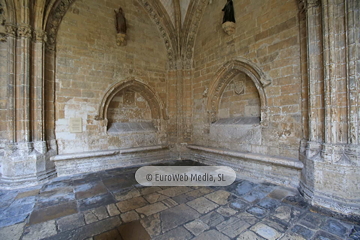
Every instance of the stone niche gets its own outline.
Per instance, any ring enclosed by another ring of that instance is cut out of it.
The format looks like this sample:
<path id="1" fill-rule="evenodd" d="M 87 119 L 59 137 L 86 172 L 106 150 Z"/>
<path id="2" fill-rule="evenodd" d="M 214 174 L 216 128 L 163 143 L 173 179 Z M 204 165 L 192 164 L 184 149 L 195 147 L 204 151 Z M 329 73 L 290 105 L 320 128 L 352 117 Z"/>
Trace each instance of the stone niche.
<path id="1" fill-rule="evenodd" d="M 252 144 L 259 145 L 261 144 L 261 129 L 260 125 L 261 111 L 261 103 L 258 91 L 252 80 L 243 72 L 239 72 L 229 82 L 222 93 L 220 98 L 218 110 L 216 118 L 217 120 L 210 125 L 210 138 L 213 143 L 225 148 L 236 143 L 237 147 L 234 147 L 241 151 L 250 151 Z M 241 149 L 237 148 L 241 145 Z"/>
<path id="2" fill-rule="evenodd" d="M 153 132 L 157 131 L 157 121 L 153 121 L 151 113 L 151 109 L 146 99 L 138 92 L 133 91 L 128 89 L 125 89 L 116 94 L 110 103 L 108 109 L 107 113 L 108 125 L 108 133 L 114 135 L 114 134 L 132 132 Z"/>
<path id="3" fill-rule="evenodd" d="M 156 93 L 146 84 L 133 78 L 129 78 L 114 85 L 107 91 L 100 105 L 99 113 L 96 117 L 97 120 L 102 120 L 106 129 L 108 135 L 119 135 L 137 133 L 156 134 L 160 132 L 163 121 L 168 119 L 165 108 L 163 103 Z"/>

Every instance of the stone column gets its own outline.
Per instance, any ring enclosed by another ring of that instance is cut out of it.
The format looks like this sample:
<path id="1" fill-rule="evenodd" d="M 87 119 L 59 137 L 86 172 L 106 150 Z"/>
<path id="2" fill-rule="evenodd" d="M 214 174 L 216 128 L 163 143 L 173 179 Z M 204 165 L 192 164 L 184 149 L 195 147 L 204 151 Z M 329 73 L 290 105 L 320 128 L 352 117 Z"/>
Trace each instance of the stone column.
<path id="1" fill-rule="evenodd" d="M 30 6 L 28 1 L 24 1 L 19 10 L 21 23 L 14 27 L 9 27 L 9 31 L 7 39 L 9 45 L 8 52 L 8 71 L 9 75 L 8 86 L 8 125 L 9 137 L 2 163 L 2 174 L 0 184 L 0 188 L 13 188 L 33 185 L 38 183 L 55 175 L 55 170 L 53 165 L 49 161 L 50 155 L 46 147 L 44 135 L 44 113 L 43 109 L 44 103 L 44 40 L 45 33 L 41 32 L 33 32 L 29 23 Z"/>
<path id="2" fill-rule="evenodd" d="M 359 5 L 358 0 L 327 0 L 319 1 L 307 0 L 308 65 L 309 89 L 309 136 L 304 169 L 300 189 L 304 195 L 314 207 L 319 206 L 349 216 L 360 215 L 360 190 L 358 186 L 360 181 L 359 146 L 357 141 L 358 131 L 358 118 L 359 114 L 358 101 L 359 91 L 356 64 L 358 40 L 355 36 L 359 29 L 357 25 Z"/>

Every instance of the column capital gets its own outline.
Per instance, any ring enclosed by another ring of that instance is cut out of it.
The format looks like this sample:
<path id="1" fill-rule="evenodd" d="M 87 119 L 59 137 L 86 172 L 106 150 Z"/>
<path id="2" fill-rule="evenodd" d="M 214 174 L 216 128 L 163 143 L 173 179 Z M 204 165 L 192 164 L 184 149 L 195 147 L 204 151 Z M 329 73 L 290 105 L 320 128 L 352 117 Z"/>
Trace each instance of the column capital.
<path id="1" fill-rule="evenodd" d="M 32 31 L 30 26 L 28 25 L 20 25 L 17 29 L 17 33 L 18 37 L 23 38 L 31 38 L 32 36 Z"/>

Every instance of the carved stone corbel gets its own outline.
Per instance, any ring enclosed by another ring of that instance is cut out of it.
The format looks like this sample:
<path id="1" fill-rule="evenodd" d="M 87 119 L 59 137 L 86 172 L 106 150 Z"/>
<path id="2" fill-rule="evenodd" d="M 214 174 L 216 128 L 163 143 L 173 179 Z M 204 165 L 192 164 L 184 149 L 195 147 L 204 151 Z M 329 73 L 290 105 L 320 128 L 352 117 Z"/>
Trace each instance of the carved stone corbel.
<path id="1" fill-rule="evenodd" d="M 47 35 L 45 31 L 41 30 L 36 30 L 35 32 L 34 30 L 33 39 L 36 42 L 47 42 Z"/>

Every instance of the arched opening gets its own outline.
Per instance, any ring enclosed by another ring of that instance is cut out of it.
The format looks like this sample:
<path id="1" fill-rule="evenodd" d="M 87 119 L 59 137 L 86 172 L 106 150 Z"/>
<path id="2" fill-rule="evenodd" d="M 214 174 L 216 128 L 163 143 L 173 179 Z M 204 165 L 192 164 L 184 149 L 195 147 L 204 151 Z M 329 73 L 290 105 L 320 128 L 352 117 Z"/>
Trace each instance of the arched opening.
<path id="1" fill-rule="evenodd" d="M 267 86 L 271 84 L 271 80 L 267 78 L 263 72 L 254 64 L 244 59 L 234 60 L 227 63 L 219 69 L 213 82 L 210 88 L 209 93 L 207 108 L 210 115 L 210 122 L 215 124 L 219 119 L 234 118 L 245 118 L 247 117 L 260 118 L 259 120 L 263 125 L 267 123 L 268 119 L 267 108 L 267 100 L 264 89 Z"/>
<path id="2" fill-rule="evenodd" d="M 120 82 L 114 85 L 108 90 L 103 98 L 99 109 L 99 113 L 96 119 L 105 121 L 105 124 L 109 133 L 117 133 L 137 131 L 155 131 L 159 128 L 160 118 L 167 119 L 167 117 L 164 106 L 160 99 L 150 87 L 143 83 L 132 78 Z"/>

